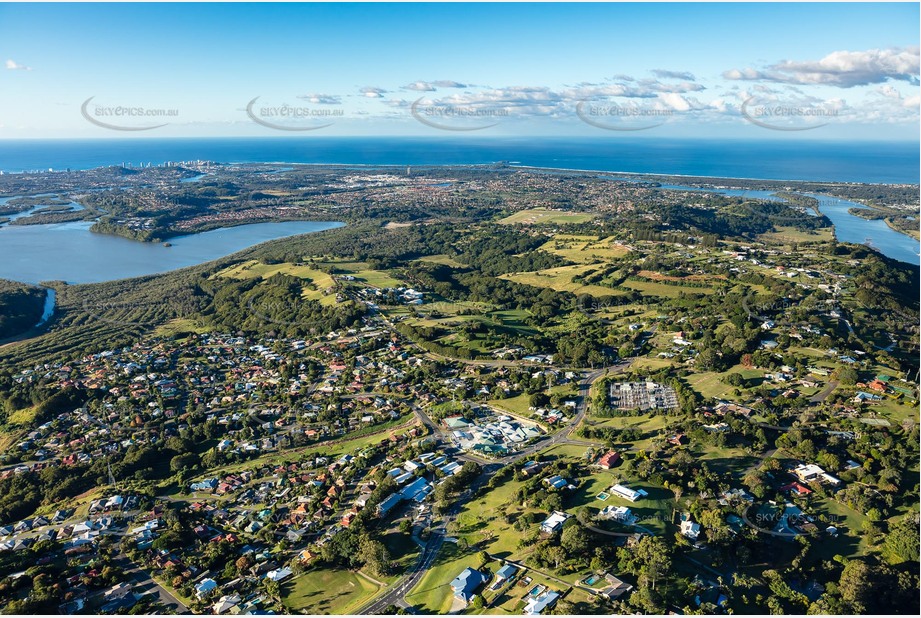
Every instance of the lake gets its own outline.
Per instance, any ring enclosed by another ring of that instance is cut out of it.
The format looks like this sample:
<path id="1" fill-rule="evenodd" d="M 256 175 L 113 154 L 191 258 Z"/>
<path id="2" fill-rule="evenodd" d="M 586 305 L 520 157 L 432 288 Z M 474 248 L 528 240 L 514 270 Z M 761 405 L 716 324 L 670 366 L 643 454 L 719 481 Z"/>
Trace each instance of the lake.
<path id="1" fill-rule="evenodd" d="M 117 236 L 90 232 L 90 220 L 55 224 L 18 226 L 0 225 L 0 278 L 35 284 L 44 281 L 61 280 L 71 283 L 93 283 L 161 273 L 210 261 L 267 241 L 340 227 L 345 224 L 337 222 L 298 221 L 242 225 L 170 238 L 171 247 L 150 243 L 144 243 Z"/>

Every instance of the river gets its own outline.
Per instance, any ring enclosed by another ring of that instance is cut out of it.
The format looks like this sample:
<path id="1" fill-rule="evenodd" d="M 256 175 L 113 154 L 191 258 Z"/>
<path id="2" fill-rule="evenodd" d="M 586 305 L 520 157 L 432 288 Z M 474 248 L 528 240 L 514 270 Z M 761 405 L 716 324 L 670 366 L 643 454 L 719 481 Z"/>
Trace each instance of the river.
<path id="1" fill-rule="evenodd" d="M 340 227 L 345 224 L 334 222 L 298 221 L 248 224 L 170 238 L 170 248 L 158 243 L 144 243 L 117 236 L 90 232 L 91 220 L 53 224 L 17 226 L 0 225 L 0 278 L 35 284 L 44 281 L 62 280 L 71 283 L 93 283 L 160 273 L 210 261 L 267 241 Z"/>
<path id="2" fill-rule="evenodd" d="M 866 245 L 893 259 L 910 264 L 917 265 L 921 264 L 920 243 L 909 236 L 893 229 L 883 220 L 867 220 L 849 213 L 850 208 L 869 209 L 864 205 L 849 200 L 818 194 L 802 193 L 818 200 L 818 210 L 833 223 L 835 236 L 838 241 Z M 728 189 L 718 188 L 700 188 L 680 185 L 662 184 L 660 188 L 683 191 L 695 191 L 762 200 L 785 202 L 783 198 L 775 195 L 773 191 Z M 805 210 L 806 214 L 811 214 L 809 210 Z"/>

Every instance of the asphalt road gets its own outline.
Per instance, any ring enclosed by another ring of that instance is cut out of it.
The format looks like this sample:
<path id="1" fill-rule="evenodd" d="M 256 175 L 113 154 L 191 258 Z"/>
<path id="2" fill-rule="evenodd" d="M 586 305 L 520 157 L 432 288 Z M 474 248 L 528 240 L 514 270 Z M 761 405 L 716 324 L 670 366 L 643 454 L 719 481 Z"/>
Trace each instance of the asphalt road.
<path id="1" fill-rule="evenodd" d="M 579 382 L 579 398 L 575 414 L 566 428 L 562 429 L 549 438 L 508 456 L 483 465 L 483 472 L 471 485 L 452 505 L 441 526 L 437 529 L 433 530 L 424 549 L 412 571 L 399 580 L 382 595 L 376 598 L 359 610 L 359 614 L 374 614 L 383 612 L 389 606 L 408 608 L 409 604 L 405 600 L 405 596 L 420 582 L 434 562 L 444 542 L 447 526 L 478 485 L 487 481 L 497 469 L 527 457 L 557 444 L 569 443 L 588 444 L 583 442 L 571 440 L 570 435 L 583 420 L 587 412 L 591 385 L 602 376 L 626 369 L 632 361 L 628 360 L 619 364 L 587 372 Z M 427 416 L 423 410 L 413 405 L 413 411 L 422 423 L 444 442 L 444 434 L 441 428 Z M 456 453 L 457 458 L 483 463 L 479 459 Z"/>
<path id="2" fill-rule="evenodd" d="M 149 573 L 141 568 L 131 561 L 122 553 L 114 562 L 122 569 L 126 576 L 131 578 L 135 582 L 134 591 L 137 594 L 155 593 L 159 598 L 160 603 L 171 612 L 169 613 L 184 614 L 189 612 L 188 608 L 177 598 L 171 593 L 153 580 Z"/>

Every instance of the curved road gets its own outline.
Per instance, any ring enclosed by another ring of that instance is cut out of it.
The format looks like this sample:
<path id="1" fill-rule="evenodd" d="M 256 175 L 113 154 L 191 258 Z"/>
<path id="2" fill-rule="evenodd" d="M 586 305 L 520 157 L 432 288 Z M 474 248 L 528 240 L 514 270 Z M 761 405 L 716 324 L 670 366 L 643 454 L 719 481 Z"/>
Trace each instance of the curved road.
<path id="1" fill-rule="evenodd" d="M 508 465 L 555 445 L 569 443 L 592 445 L 587 442 L 571 440 L 570 435 L 583 420 L 587 412 L 590 388 L 593 383 L 605 375 L 626 369 L 632 362 L 632 358 L 615 365 L 594 370 L 585 373 L 579 383 L 579 399 L 576 409 L 576 413 L 567 426 L 546 440 L 542 440 L 522 450 L 484 465 L 482 474 L 454 502 L 446 514 L 441 525 L 432 531 L 428 541 L 412 571 L 400 579 L 383 593 L 362 607 L 357 613 L 362 615 L 382 613 L 389 605 L 405 608 L 411 607 L 404 597 L 420 582 L 434 562 L 445 540 L 447 525 L 454 519 L 460 507 L 477 487 L 488 479 L 501 466 Z M 440 427 L 433 421 L 417 406 L 412 404 L 413 412 L 425 426 L 431 430 L 433 435 L 444 441 L 444 434 Z M 484 462 L 484 460 L 457 453 L 456 457 L 470 461 Z M 601 533 L 618 536 L 622 534 L 603 531 Z"/>

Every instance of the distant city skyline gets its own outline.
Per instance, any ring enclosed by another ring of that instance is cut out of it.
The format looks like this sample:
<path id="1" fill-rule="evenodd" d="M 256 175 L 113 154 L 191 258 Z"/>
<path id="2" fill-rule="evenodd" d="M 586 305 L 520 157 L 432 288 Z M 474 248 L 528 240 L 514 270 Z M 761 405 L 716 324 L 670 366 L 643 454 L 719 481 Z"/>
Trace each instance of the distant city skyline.
<path id="1" fill-rule="evenodd" d="M 917 3 L 863 4 L 378 4 L 3 4 L 0 13 L 0 139 L 74 137 L 199 137 L 275 135 L 497 136 L 698 137 L 753 139 L 919 139 L 919 7 Z"/>

